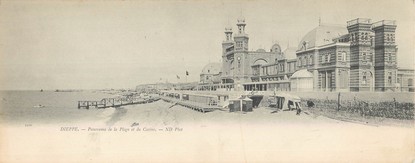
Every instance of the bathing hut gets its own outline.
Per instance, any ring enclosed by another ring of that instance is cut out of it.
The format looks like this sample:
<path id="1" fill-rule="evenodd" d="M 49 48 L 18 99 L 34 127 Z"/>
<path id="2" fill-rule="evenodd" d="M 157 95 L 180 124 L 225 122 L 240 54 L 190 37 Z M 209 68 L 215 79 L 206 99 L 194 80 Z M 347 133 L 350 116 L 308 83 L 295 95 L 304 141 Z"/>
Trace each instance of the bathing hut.
<path id="1" fill-rule="evenodd" d="M 297 108 L 300 108 L 301 99 L 297 96 L 292 95 L 284 93 L 279 93 L 269 97 L 269 103 L 270 107 L 274 107 L 278 109 L 287 110 L 293 110 Z"/>

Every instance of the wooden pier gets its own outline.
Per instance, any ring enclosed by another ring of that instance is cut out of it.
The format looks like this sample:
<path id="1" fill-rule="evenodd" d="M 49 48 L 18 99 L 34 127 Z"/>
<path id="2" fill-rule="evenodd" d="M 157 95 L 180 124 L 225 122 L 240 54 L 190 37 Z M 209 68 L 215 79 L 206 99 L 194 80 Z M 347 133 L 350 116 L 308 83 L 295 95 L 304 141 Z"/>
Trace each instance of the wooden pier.
<path id="1" fill-rule="evenodd" d="M 78 101 L 78 109 L 84 108 L 88 109 L 91 107 L 100 108 L 117 107 L 129 105 L 139 104 L 150 103 L 156 101 L 157 101 L 161 98 L 154 98 L 156 97 L 146 99 L 134 97 L 123 97 L 119 98 L 105 98 L 99 101 Z"/>

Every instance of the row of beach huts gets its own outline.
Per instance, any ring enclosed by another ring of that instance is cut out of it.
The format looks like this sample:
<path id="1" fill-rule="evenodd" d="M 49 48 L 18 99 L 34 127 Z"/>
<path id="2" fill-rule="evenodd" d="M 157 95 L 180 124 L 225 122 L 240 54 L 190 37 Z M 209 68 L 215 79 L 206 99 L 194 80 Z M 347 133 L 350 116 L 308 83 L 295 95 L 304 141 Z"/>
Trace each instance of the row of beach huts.
<path id="1" fill-rule="evenodd" d="M 251 112 L 255 108 L 259 106 L 263 106 L 272 107 L 278 109 L 295 109 L 300 107 L 301 100 L 299 97 L 283 93 L 278 93 L 264 94 L 264 92 L 254 92 L 244 91 L 246 92 L 226 91 L 222 92 L 218 91 L 209 91 L 205 92 L 197 91 L 177 91 L 172 90 L 168 91 L 160 91 L 159 96 L 162 100 L 186 107 L 196 111 L 199 111 L 204 113 L 212 111 L 219 110 L 233 112 L 241 111 L 244 112 Z"/>
<path id="2" fill-rule="evenodd" d="M 122 107 L 121 106 L 150 103 L 161 99 L 164 101 L 172 103 L 172 107 L 176 105 L 180 105 L 193 110 L 204 113 L 211 112 L 216 110 L 234 112 L 250 112 L 260 106 L 271 107 L 277 109 L 295 109 L 300 107 L 301 100 L 299 97 L 279 92 L 264 92 L 242 91 L 188 91 L 166 90 L 162 90 L 155 94 L 148 95 L 142 92 L 139 96 L 133 95 L 121 96 L 113 98 L 107 98 L 97 101 L 78 101 L 78 109 L 84 108 L 88 109 L 92 107 L 95 108 Z"/>

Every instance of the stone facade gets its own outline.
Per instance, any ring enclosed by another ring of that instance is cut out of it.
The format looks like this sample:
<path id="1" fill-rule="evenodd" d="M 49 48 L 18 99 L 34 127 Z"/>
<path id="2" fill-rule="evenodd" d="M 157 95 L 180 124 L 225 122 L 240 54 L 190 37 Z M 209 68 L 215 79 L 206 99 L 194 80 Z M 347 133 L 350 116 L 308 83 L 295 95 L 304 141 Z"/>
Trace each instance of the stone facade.
<path id="1" fill-rule="evenodd" d="M 225 27 L 226 40 L 222 44 L 222 70 L 220 74 L 221 84 L 233 84 L 236 88 L 241 85 L 246 91 L 257 90 L 265 91 L 272 90 L 291 91 L 290 78 L 295 72 L 302 70 L 306 70 L 311 73 L 313 78 L 306 81 L 312 81 L 313 91 L 414 91 L 413 81 L 414 75 L 414 69 L 399 69 L 397 66 L 398 49 L 395 43 L 395 32 L 396 26 L 395 21 L 384 20 L 374 23 L 369 19 L 358 18 L 347 22 L 346 26 L 336 25 L 320 24 L 304 36 L 297 48 L 288 47 L 283 52 L 278 44 L 274 44 L 269 51 L 262 49 L 255 51 L 248 51 L 249 37 L 245 32 L 246 23 L 244 18 L 239 18 L 237 23 L 238 31 L 234 37 L 232 37 L 232 27 Z M 295 78 L 303 78 L 300 75 Z"/>

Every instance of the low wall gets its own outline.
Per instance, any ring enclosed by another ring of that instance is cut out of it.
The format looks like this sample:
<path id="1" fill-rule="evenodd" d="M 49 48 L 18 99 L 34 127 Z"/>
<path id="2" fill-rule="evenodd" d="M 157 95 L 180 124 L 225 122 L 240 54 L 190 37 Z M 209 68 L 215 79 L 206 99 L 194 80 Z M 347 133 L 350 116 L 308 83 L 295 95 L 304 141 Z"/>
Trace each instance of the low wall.
<path id="1" fill-rule="evenodd" d="M 376 102 L 389 101 L 393 101 L 394 97 L 397 102 L 410 102 L 414 103 L 415 93 L 411 92 L 340 92 L 342 100 L 352 100 L 356 99 L 368 102 Z M 300 97 L 301 98 L 311 98 L 318 99 L 333 100 L 337 100 L 337 95 L 338 97 L 339 92 L 286 92 L 289 94 L 296 95 Z"/>
<path id="2" fill-rule="evenodd" d="M 307 107 L 307 102 L 311 101 L 315 105 L 311 108 L 320 109 L 321 111 L 332 112 L 339 112 L 358 115 L 365 117 L 367 116 L 376 117 L 412 120 L 414 119 L 414 102 L 400 102 L 396 100 L 392 99 L 383 99 L 386 101 L 370 100 L 360 100 L 359 96 L 355 97 L 351 100 L 347 98 L 343 99 L 341 93 L 340 97 L 340 101 L 329 98 L 327 99 L 321 99 L 313 97 L 306 98 L 302 98 L 303 107 Z"/>

